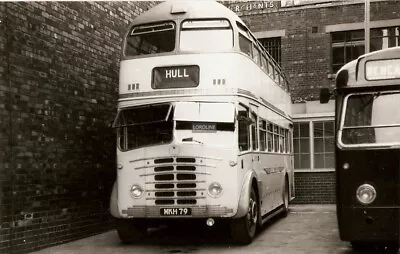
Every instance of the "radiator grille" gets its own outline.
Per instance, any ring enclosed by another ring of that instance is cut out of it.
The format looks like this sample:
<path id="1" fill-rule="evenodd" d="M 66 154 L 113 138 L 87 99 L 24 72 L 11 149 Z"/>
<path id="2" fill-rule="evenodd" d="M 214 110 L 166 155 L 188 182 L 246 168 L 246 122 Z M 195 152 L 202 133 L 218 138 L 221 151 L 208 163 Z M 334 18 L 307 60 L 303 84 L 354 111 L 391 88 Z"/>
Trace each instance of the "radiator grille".
<path id="1" fill-rule="evenodd" d="M 151 173 L 152 170 L 154 174 L 154 190 L 152 190 L 150 196 L 154 198 L 154 203 L 157 205 L 194 205 L 198 204 L 198 199 L 203 198 L 204 191 L 198 191 L 203 187 L 197 176 L 201 173 L 197 164 L 196 163 L 196 158 L 188 157 L 178 157 L 176 158 L 159 158 L 154 160 L 154 167 L 149 167 L 147 172 Z"/>

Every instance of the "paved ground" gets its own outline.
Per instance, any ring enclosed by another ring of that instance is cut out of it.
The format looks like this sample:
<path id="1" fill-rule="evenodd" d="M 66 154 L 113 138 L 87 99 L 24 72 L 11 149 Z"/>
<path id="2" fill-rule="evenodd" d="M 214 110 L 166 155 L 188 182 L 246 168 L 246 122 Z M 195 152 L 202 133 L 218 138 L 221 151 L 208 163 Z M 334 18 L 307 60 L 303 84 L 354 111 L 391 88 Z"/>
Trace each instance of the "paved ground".
<path id="1" fill-rule="evenodd" d="M 40 254 L 103 253 L 119 254 L 124 253 L 191 253 L 195 254 L 206 253 L 227 253 L 231 254 L 240 253 L 305 253 L 333 253 L 348 254 L 353 253 L 348 243 L 340 241 L 338 234 L 335 207 L 334 205 L 295 205 L 291 207 L 291 213 L 285 218 L 276 219 L 267 224 L 261 231 L 253 243 L 247 246 L 238 246 L 234 245 L 223 227 L 211 229 L 204 227 L 194 229 L 182 228 L 179 230 L 163 229 L 151 232 L 147 240 L 141 244 L 137 245 L 125 245 L 121 244 L 115 230 L 73 242 L 41 250 L 33 253 Z"/>

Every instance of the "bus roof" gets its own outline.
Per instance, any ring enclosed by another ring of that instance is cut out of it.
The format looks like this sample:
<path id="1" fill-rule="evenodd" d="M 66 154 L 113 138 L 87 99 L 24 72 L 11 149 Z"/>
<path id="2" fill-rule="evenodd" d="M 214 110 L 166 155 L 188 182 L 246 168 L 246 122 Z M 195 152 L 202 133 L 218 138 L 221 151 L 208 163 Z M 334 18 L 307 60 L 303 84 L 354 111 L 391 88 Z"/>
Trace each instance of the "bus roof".
<path id="1" fill-rule="evenodd" d="M 348 87 L 361 87 L 387 85 L 400 85 L 400 47 L 398 46 L 376 51 L 362 55 L 356 59 L 346 64 L 337 72 L 336 83 L 337 88 Z"/>
<path id="2" fill-rule="evenodd" d="M 131 24 L 133 26 L 139 24 L 152 23 L 160 21 L 181 19 L 209 18 L 220 18 L 224 17 L 232 21 L 237 21 L 244 25 L 245 25 L 243 21 L 232 11 L 228 8 L 221 4 L 213 0 L 176 0 L 172 1 L 166 1 L 159 4 L 135 18 Z"/>

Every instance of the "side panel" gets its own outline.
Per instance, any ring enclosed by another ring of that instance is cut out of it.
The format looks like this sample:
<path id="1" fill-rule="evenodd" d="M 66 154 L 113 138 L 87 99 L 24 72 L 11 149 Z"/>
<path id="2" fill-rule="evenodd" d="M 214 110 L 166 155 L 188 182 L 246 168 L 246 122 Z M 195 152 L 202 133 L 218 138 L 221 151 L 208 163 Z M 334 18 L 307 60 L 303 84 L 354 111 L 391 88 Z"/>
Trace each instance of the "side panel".
<path id="1" fill-rule="evenodd" d="M 258 173 L 264 177 L 261 177 L 263 186 L 266 185 L 266 193 L 267 197 L 263 199 L 263 205 L 262 203 L 263 212 L 262 210 L 263 215 L 283 204 L 282 196 L 284 185 L 284 178 L 286 173 L 287 167 L 287 163 L 290 155 L 276 154 L 272 154 L 260 153 L 256 156 L 260 159 L 261 171 Z"/>

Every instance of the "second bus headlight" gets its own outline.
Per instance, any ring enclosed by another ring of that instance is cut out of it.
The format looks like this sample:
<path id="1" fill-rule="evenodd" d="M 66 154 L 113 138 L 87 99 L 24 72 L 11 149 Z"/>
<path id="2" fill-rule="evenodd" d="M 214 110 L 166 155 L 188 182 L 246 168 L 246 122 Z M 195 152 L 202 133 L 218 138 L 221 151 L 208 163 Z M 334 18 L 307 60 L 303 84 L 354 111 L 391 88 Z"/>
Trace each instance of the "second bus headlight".
<path id="1" fill-rule="evenodd" d="M 144 191 L 142 187 L 140 185 L 136 184 L 135 184 L 131 187 L 130 192 L 132 197 L 135 198 L 140 198 L 142 195 Z"/>
<path id="2" fill-rule="evenodd" d="M 375 189 L 372 185 L 368 184 L 362 184 L 357 188 L 356 195 L 357 198 L 360 203 L 366 205 L 371 204 L 375 199 L 377 194 Z"/>
<path id="3" fill-rule="evenodd" d="M 210 184 L 208 188 L 208 192 L 210 196 L 214 198 L 219 197 L 222 193 L 223 188 L 222 187 L 219 183 L 215 182 L 214 182 Z"/>

